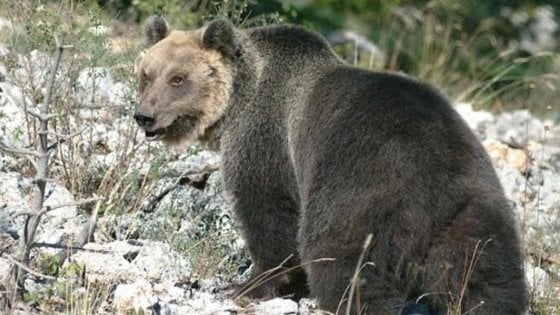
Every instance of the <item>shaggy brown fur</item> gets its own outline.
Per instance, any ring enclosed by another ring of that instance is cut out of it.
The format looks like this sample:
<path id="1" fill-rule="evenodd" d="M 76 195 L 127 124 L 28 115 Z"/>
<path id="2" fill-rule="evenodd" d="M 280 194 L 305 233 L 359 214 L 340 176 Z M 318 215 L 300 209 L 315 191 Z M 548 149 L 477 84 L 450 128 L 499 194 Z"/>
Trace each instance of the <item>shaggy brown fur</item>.
<path id="1" fill-rule="evenodd" d="M 155 44 L 146 52 L 146 57 L 142 58 L 138 66 L 141 104 L 137 112 L 137 117 L 144 116 L 144 120 L 138 119 L 146 131 L 147 137 L 156 140 L 162 140 L 168 144 L 176 145 L 188 143 L 199 138 L 211 139 L 211 127 L 220 119 L 226 108 L 232 84 L 232 70 L 229 64 L 224 61 L 224 57 L 216 50 L 204 48 L 200 40 L 201 32 L 164 31 L 165 40 Z M 152 31 L 151 36 L 156 36 L 158 29 Z"/>
<path id="2" fill-rule="evenodd" d="M 135 117 L 150 139 L 162 139 L 170 144 L 193 139 L 218 141 L 222 156 L 224 184 L 253 260 L 255 276 L 284 262 L 285 269 L 306 262 L 306 269 L 266 283 L 250 293 L 258 298 L 292 293 L 296 298 L 306 294 L 307 286 L 322 308 L 333 312 L 345 304 L 345 293 L 354 273 L 366 237 L 372 233 L 373 238 L 357 283 L 357 297 L 367 314 L 438 314 L 456 309 L 473 314 L 521 314 L 527 309 L 527 296 L 519 240 L 513 215 L 487 155 L 473 134 L 443 96 L 435 88 L 401 75 L 371 72 L 344 65 L 320 35 L 296 27 L 282 26 L 238 30 L 225 20 L 214 21 L 204 29 L 191 32 L 170 31 L 163 20 L 156 18 L 149 23 L 148 38 L 152 45 L 140 65 L 140 107 Z M 331 258 L 335 260 L 309 263 L 320 258 Z M 413 302 L 422 296 L 421 305 Z"/>

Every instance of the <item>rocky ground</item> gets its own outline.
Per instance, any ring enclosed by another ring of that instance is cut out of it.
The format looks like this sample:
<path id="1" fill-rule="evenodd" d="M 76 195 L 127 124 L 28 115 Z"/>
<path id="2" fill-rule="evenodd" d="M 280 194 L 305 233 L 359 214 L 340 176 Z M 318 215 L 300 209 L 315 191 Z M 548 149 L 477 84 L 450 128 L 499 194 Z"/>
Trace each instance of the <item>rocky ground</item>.
<path id="1" fill-rule="evenodd" d="M 130 106 L 134 91 L 129 82 L 122 82 L 113 77 L 111 69 L 100 67 L 80 68 L 76 81 L 66 96 L 76 107 L 70 112 L 58 113 L 57 132 L 66 134 L 83 129 L 78 136 L 62 142 L 52 160 L 45 204 L 57 208 L 44 216 L 36 238 L 37 247 L 32 252 L 33 268 L 47 274 L 59 275 L 57 280 L 46 280 L 40 276 L 30 276 L 25 285 L 29 292 L 26 304 L 11 305 L 15 313 L 31 313 L 124 314 L 140 310 L 147 314 L 307 314 L 314 310 L 313 300 L 305 299 L 297 303 L 285 298 L 259 303 L 239 303 L 224 298 L 219 289 L 227 284 L 244 278 L 250 270 L 250 263 L 222 193 L 217 155 L 196 146 L 183 152 L 144 142 L 130 116 Z M 522 110 L 496 114 L 475 110 L 468 104 L 457 104 L 456 108 L 479 137 L 490 155 L 520 224 L 525 247 L 527 277 L 532 289 L 534 301 L 554 301 L 560 298 L 560 234 L 558 229 L 560 213 L 560 126 Z M 25 111 L 37 107 L 31 82 L 44 82 L 48 76 L 49 55 L 35 50 L 31 55 L 16 55 L 9 46 L 0 43 L 0 140 L 14 147 L 29 148 L 34 144 L 36 129 Z M 23 228 L 24 217 L 15 215 L 30 210 L 30 199 L 34 189 L 32 163 L 22 156 L 0 151 L 0 283 L 6 280 L 12 265 L 10 258 Z M 91 241 L 72 251 L 72 244 L 95 212 L 99 217 Z M 52 258 L 62 251 L 74 252 L 62 262 Z M 68 80 L 62 73 L 57 80 L 61 86 Z M 86 106 L 95 97 L 97 106 Z M 96 200 L 85 204 L 79 201 L 88 198 Z M 54 134 L 49 137 L 54 141 L 61 138 Z M 552 305 L 544 305 L 553 313 Z"/>

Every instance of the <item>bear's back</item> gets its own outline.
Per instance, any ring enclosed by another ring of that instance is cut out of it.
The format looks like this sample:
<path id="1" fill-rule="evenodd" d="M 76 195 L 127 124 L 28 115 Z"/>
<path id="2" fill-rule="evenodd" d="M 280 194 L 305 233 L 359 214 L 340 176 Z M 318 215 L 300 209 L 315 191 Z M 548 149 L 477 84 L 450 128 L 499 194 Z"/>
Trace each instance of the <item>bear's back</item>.
<path id="1" fill-rule="evenodd" d="M 257 46 L 257 50 L 266 56 L 282 62 L 286 62 L 294 60 L 301 60 L 306 58 L 313 59 L 323 59 L 323 61 L 334 64 L 338 64 L 343 63 L 335 54 L 326 40 L 320 35 L 312 31 L 307 30 L 301 27 L 288 25 L 282 25 L 278 26 L 273 26 L 253 28 L 248 31 L 252 43 Z"/>

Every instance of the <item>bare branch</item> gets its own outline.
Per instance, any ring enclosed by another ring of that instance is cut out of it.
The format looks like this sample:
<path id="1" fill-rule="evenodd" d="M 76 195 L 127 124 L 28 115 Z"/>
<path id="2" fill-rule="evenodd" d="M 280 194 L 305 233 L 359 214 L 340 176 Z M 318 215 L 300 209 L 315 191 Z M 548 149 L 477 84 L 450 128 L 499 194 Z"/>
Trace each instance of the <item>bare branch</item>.
<path id="1" fill-rule="evenodd" d="M 32 211 L 23 211 L 12 214 L 10 217 L 12 219 L 22 216 L 28 216 L 37 215 L 41 216 L 49 212 L 63 207 L 76 206 L 77 206 L 102 200 L 102 198 L 94 197 L 77 201 L 72 203 L 68 203 L 60 204 L 53 206 L 47 206 L 43 208 L 40 212 Z"/>
<path id="2" fill-rule="evenodd" d="M 103 254 L 109 254 L 113 252 L 109 250 L 97 249 L 92 249 L 84 248 L 85 243 L 81 245 L 58 244 L 54 243 L 40 242 L 36 242 L 31 246 L 34 248 L 44 248 L 61 249 L 66 252 L 71 251 L 74 253 L 78 251 Z M 63 260 L 60 260 L 61 264 L 63 264 Z M 80 235 L 77 237 L 79 238 L 82 236 Z M 86 225 L 90 225 L 87 222 Z"/>
<path id="3" fill-rule="evenodd" d="M 87 129 L 90 127 L 85 127 L 73 133 L 69 134 L 62 134 L 54 132 L 49 130 L 48 133 L 62 139 L 62 141 L 67 140 L 76 136 L 82 133 Z"/>
<path id="4" fill-rule="evenodd" d="M 57 116 L 56 114 L 52 114 L 44 115 L 31 110 L 27 110 L 27 113 L 32 116 L 36 118 L 41 121 L 47 121 L 56 117 Z"/>
<path id="5" fill-rule="evenodd" d="M 40 152 L 32 150 L 23 149 L 17 148 L 12 144 L 7 144 L 1 141 L 0 142 L 0 151 L 4 152 L 18 155 L 22 155 L 28 160 L 35 170 L 37 169 L 37 165 L 33 157 L 38 157 L 39 154 L 40 156 Z"/>
<path id="6" fill-rule="evenodd" d="M 57 149 L 59 145 L 64 143 L 70 139 L 74 137 L 79 135 L 89 128 L 90 127 L 85 127 L 80 130 L 73 133 L 69 134 L 66 135 L 57 133 L 52 131 L 48 131 L 48 135 L 49 134 L 55 135 L 58 139 L 59 138 L 56 143 L 51 144 L 48 148 L 48 152 L 51 153 L 52 151 Z"/>
<path id="7" fill-rule="evenodd" d="M 48 176 L 49 158 L 50 154 L 48 140 L 48 119 L 39 119 L 39 126 L 37 134 L 39 142 L 39 152 L 35 156 L 37 157 L 36 168 L 37 173 L 34 182 L 36 186 L 36 190 L 33 195 L 32 206 L 33 211 L 27 214 L 25 223 L 23 236 L 20 240 L 20 244 L 17 256 L 21 262 L 18 266 L 13 274 L 21 288 L 24 280 L 25 271 L 30 272 L 27 267 L 32 246 L 38 226 L 44 214 L 50 210 L 44 208 L 45 194 L 46 184 Z M 46 94 L 40 109 L 39 117 L 45 118 L 49 117 L 49 110 L 51 103 L 52 96 L 58 70 L 65 47 L 61 45 L 59 38 L 55 34 L 56 50 L 55 55 L 46 89 Z"/>
<path id="8" fill-rule="evenodd" d="M 52 276 L 46 275 L 31 269 L 24 264 L 20 262 L 9 254 L 3 253 L 2 256 L 6 258 L 12 263 L 16 265 L 20 268 L 28 272 L 29 273 L 41 278 L 49 280 L 56 280 L 56 278 Z"/>
<path id="9" fill-rule="evenodd" d="M 37 151 L 33 150 L 24 149 L 20 148 L 16 148 L 15 146 L 8 144 L 2 141 L 0 141 L 0 151 L 3 151 L 9 153 L 20 155 L 30 155 L 38 158 L 41 157 L 41 153 Z"/>
<path id="10" fill-rule="evenodd" d="M 93 197 L 91 198 L 85 199 L 72 203 L 61 204 L 53 206 L 47 206 L 45 210 L 42 210 L 46 212 L 44 213 L 58 209 L 64 207 L 73 206 L 77 206 L 102 200 L 102 198 L 97 197 Z"/>

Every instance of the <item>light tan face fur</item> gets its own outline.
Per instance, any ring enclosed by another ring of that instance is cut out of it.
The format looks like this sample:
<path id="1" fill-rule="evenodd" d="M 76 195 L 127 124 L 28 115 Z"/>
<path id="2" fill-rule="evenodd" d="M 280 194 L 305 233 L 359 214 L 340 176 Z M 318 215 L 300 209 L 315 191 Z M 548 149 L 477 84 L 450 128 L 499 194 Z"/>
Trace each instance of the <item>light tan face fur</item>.
<path id="1" fill-rule="evenodd" d="M 140 104 L 137 111 L 152 114 L 155 120 L 153 125 L 145 128 L 147 140 L 162 140 L 167 144 L 174 145 L 189 144 L 198 139 L 207 137 L 208 129 L 219 120 L 226 108 L 232 85 L 232 77 L 231 68 L 221 54 L 214 50 L 204 48 L 201 43 L 201 31 L 190 32 L 171 31 L 169 35 L 151 47 L 142 58 L 137 69 L 140 87 Z"/>

